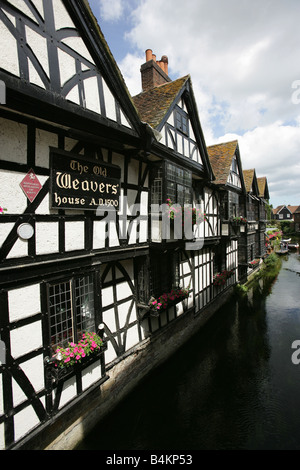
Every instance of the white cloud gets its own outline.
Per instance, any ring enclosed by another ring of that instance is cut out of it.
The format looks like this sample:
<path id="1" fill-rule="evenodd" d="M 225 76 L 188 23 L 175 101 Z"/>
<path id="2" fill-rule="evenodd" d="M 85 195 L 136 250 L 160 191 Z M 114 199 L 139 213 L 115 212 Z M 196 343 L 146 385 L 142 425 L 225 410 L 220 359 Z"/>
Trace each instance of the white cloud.
<path id="1" fill-rule="evenodd" d="M 98 0 L 99 5 L 100 7 L 101 17 L 103 21 L 114 21 L 119 20 L 123 12 L 124 6 L 124 1 L 122 0 Z"/>
<path id="2" fill-rule="evenodd" d="M 162 0 L 143 0 L 133 12 L 132 18 L 134 26 L 126 36 L 138 52 L 135 56 L 128 56 L 120 66 L 131 94 L 140 92 L 140 66 L 144 61 L 144 51 L 150 47 L 160 60 L 161 54 L 169 57 L 169 76 L 174 79 L 187 74 L 191 75 L 200 118 L 207 144 L 228 140 L 230 134 L 239 140 L 244 169 L 255 167 L 258 176 L 267 176 L 275 206 L 278 198 L 283 197 L 286 191 L 287 203 L 300 205 L 300 192 L 298 188 L 299 175 L 300 119 L 300 104 L 293 102 L 293 83 L 300 79 L 299 58 L 300 31 L 298 24 L 300 13 L 300 2 L 296 0 L 253 0 L 249 2 L 245 0 L 191 0 L 187 3 L 180 0 L 169 2 Z"/>
<path id="3" fill-rule="evenodd" d="M 215 143 L 223 142 L 238 139 L 242 162 L 243 169 L 248 169 L 255 168 L 257 177 L 263 176 L 267 176 L 271 199 L 271 203 L 275 206 L 282 204 L 300 205 L 300 193 L 299 189 L 300 173 L 300 160 L 299 156 L 300 142 L 300 126 L 285 126 L 279 121 L 264 127 L 258 127 L 251 131 L 246 132 L 244 135 L 232 134 L 228 134 L 217 139 Z"/>

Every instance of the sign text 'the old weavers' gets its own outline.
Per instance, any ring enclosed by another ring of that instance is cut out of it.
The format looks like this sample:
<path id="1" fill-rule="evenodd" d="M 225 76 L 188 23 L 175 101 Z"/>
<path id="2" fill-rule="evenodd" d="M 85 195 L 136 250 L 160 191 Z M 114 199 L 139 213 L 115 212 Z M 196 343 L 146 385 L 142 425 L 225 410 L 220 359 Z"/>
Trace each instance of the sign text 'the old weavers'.
<path id="1" fill-rule="evenodd" d="M 51 155 L 51 208 L 72 209 L 95 210 L 100 207 L 106 210 L 119 208 L 121 168 L 101 161 L 78 158 L 64 152 L 55 151 Z"/>

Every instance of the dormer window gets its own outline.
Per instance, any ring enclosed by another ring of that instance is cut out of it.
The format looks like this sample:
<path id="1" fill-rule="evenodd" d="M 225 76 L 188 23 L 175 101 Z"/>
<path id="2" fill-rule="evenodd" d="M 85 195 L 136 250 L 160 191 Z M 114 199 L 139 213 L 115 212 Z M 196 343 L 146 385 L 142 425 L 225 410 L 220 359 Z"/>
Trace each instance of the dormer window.
<path id="1" fill-rule="evenodd" d="M 181 110 L 177 109 L 175 112 L 175 119 L 176 129 L 183 133 L 183 134 L 188 135 L 188 118 L 185 112 Z"/>

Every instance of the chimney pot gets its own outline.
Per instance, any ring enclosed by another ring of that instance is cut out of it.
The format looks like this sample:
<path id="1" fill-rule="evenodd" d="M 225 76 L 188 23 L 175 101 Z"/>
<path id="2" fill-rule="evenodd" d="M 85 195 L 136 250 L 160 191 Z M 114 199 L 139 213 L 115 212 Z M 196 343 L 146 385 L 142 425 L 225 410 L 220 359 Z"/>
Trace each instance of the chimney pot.
<path id="1" fill-rule="evenodd" d="M 152 51 L 151 49 L 147 49 L 146 52 L 146 62 L 150 60 L 152 60 Z"/>
<path id="2" fill-rule="evenodd" d="M 156 87 L 168 82 L 171 82 L 171 80 L 168 76 L 168 57 L 163 55 L 160 61 L 156 61 L 156 56 L 150 48 L 145 51 L 146 55 L 146 63 L 141 66 L 142 86 L 143 92 Z"/>

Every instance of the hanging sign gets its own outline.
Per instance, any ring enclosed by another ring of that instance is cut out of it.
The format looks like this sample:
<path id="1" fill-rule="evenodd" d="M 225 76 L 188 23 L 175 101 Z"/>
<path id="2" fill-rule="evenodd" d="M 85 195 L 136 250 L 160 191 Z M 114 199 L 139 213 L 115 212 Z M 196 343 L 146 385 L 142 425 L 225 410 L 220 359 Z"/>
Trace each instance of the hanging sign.
<path id="1" fill-rule="evenodd" d="M 106 210 L 119 209 L 120 185 L 121 171 L 120 167 L 100 161 L 78 158 L 67 153 L 55 151 L 51 155 L 50 161 L 51 173 L 51 208 L 94 210 L 98 208 L 102 208 Z"/>
<path id="2" fill-rule="evenodd" d="M 32 203 L 42 188 L 42 186 L 37 177 L 32 169 L 27 173 L 27 174 L 20 184 L 21 187 L 23 191 L 31 203 Z"/>

